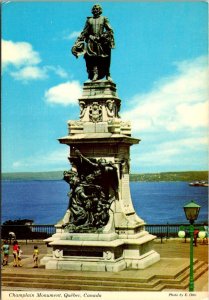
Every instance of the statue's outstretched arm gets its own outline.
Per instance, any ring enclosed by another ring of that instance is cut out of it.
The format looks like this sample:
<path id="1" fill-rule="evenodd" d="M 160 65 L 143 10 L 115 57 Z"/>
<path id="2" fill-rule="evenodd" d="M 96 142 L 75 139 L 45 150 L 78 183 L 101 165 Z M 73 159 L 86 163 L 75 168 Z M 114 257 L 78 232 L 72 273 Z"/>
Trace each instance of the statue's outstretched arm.
<path id="1" fill-rule="evenodd" d="M 97 167 L 99 165 L 96 163 L 94 163 L 87 158 L 81 154 L 81 153 L 77 148 L 75 151 L 75 154 L 79 157 L 84 161 L 88 163 L 90 165 L 94 167 Z"/>

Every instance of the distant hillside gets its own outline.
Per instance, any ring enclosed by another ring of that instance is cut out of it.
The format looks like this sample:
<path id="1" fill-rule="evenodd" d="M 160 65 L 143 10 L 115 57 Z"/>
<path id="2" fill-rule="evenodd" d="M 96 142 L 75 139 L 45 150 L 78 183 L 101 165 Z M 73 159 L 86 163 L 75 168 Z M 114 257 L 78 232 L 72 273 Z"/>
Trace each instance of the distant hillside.
<path id="1" fill-rule="evenodd" d="M 2 173 L 2 179 L 5 180 L 61 180 L 63 177 L 63 171 L 53 171 L 51 172 L 27 172 L 9 173 Z"/>
<path id="2" fill-rule="evenodd" d="M 187 182 L 193 181 L 197 181 L 202 180 L 207 181 L 208 179 L 208 171 L 191 171 L 185 172 L 187 171 L 183 172 L 166 172 L 158 173 L 136 174 L 130 174 L 130 180 L 133 181 L 189 181 Z M 5 180 L 62 180 L 63 176 L 63 171 L 55 171 L 51 172 L 30 172 L 8 173 L 3 173 L 2 175 L 2 179 Z"/>
<path id="3" fill-rule="evenodd" d="M 194 181 L 200 181 L 202 180 L 207 181 L 208 179 L 208 171 L 187 171 L 183 172 L 167 172 L 157 173 L 137 174 L 131 174 L 130 176 L 130 180 L 133 181 L 189 181 L 187 182 Z"/>

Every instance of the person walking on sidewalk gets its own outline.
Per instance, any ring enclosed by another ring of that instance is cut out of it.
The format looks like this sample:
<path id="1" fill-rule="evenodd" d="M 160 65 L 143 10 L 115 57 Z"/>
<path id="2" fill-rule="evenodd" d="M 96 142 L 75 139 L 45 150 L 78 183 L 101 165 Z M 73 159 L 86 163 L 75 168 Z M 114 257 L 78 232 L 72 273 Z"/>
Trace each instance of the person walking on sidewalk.
<path id="1" fill-rule="evenodd" d="M 194 230 L 194 235 L 193 244 L 196 248 L 197 246 L 197 241 L 199 230 L 197 229 Z"/>
<path id="2" fill-rule="evenodd" d="M 14 257 L 13 266 L 16 267 L 19 265 L 18 258 L 18 252 L 19 246 L 17 241 L 15 240 L 13 243 L 13 255 Z"/>
<path id="3" fill-rule="evenodd" d="M 18 246 L 18 266 L 21 267 L 22 267 L 22 263 L 21 265 L 22 260 L 22 256 L 23 252 L 20 248 L 20 246 Z"/>
<path id="4" fill-rule="evenodd" d="M 38 257 L 39 253 L 38 246 L 34 246 L 33 256 L 34 264 L 33 268 L 38 268 Z"/>
<path id="5" fill-rule="evenodd" d="M 208 244 L 208 237 L 209 231 L 207 223 L 204 223 L 205 237 L 203 240 L 203 244 Z"/>
<path id="6" fill-rule="evenodd" d="M 9 251 L 9 245 L 7 240 L 4 240 L 4 243 L 2 247 L 3 256 L 3 260 L 2 264 L 3 266 L 8 265 Z"/>

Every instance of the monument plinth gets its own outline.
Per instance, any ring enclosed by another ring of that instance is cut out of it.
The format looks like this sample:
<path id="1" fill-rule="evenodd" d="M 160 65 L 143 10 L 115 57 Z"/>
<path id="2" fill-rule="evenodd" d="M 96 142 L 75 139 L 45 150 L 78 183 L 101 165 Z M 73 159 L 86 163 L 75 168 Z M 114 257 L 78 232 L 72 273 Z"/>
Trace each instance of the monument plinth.
<path id="1" fill-rule="evenodd" d="M 130 146 L 138 144 L 140 140 L 131 137 L 131 122 L 123 121 L 119 115 L 121 102 L 117 94 L 116 85 L 110 77 L 110 62 L 111 50 L 114 46 L 113 31 L 107 18 L 102 16 L 102 7 L 97 4 L 92 7 L 93 17 L 88 17 L 84 28 L 71 50 L 77 58 L 80 54 L 84 54 L 89 81 L 84 83 L 82 96 L 78 100 L 80 107 L 80 113 L 79 120 L 69 120 L 68 125 L 68 132 L 67 136 L 60 138 L 59 142 L 69 146 L 70 150 L 69 160 L 72 168 L 64 173 L 64 180 L 70 185 L 69 204 L 65 215 L 56 226 L 56 233 L 46 241 L 53 251 L 42 259 L 47 269 L 59 269 L 93 271 L 104 271 L 117 272 L 127 268 L 134 269 L 143 269 L 158 261 L 161 257 L 153 249 L 152 241 L 156 238 L 145 230 L 145 222 L 136 214 L 132 202 L 129 184 L 130 162 Z M 102 80 L 105 76 L 107 80 Z"/>
<path id="2" fill-rule="evenodd" d="M 64 217 L 56 226 L 57 232 L 47 240 L 48 245 L 52 247 L 52 254 L 42 260 L 45 264 L 47 269 L 59 269 L 99 271 L 120 271 L 126 268 L 142 269 L 160 260 L 159 254 L 153 250 L 152 243 L 155 237 L 145 230 L 145 222 L 136 214 L 132 202 L 129 184 L 130 160 L 130 145 L 138 144 L 140 140 L 131 137 L 131 123 L 122 121 L 119 115 L 121 101 L 118 97 L 115 84 L 111 81 L 100 81 L 84 83 L 82 97 L 78 100 L 80 104 L 80 119 L 68 122 L 68 135 L 59 139 L 60 143 L 68 145 L 70 149 L 69 160 L 72 166 L 71 170 L 64 174 L 65 179 L 70 185 L 69 206 Z"/>

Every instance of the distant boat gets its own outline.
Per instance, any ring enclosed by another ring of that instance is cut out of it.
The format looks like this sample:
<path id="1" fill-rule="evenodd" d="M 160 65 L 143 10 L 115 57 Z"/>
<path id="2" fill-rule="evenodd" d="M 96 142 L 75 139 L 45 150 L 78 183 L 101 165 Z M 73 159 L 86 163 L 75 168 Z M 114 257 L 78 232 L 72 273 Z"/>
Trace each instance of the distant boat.
<path id="1" fill-rule="evenodd" d="M 189 183 L 190 186 L 197 186 L 200 187 L 198 186 L 208 187 L 208 182 L 206 181 L 197 181 Z"/>

